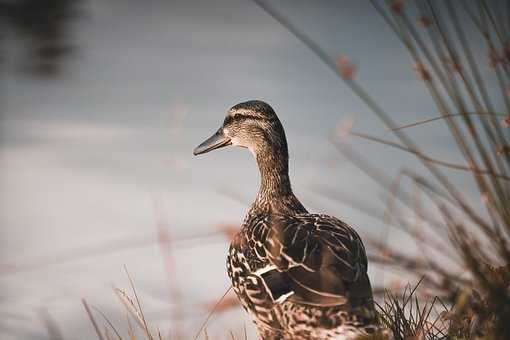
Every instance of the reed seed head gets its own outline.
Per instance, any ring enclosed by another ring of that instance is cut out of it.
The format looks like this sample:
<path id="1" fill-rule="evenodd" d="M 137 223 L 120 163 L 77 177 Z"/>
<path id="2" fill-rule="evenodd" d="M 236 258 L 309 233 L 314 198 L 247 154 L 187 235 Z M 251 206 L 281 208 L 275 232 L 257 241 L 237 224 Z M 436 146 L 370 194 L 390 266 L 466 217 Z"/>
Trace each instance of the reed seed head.
<path id="1" fill-rule="evenodd" d="M 342 55 L 338 58 L 337 63 L 337 68 L 339 73 L 342 78 L 348 80 L 352 80 L 355 78 L 357 71 L 357 67 L 355 64 L 351 63 L 347 57 Z"/>
<path id="2" fill-rule="evenodd" d="M 417 63 L 412 66 L 413 70 L 417 73 L 418 77 L 424 81 L 430 81 L 431 79 L 430 75 L 423 63 Z"/>

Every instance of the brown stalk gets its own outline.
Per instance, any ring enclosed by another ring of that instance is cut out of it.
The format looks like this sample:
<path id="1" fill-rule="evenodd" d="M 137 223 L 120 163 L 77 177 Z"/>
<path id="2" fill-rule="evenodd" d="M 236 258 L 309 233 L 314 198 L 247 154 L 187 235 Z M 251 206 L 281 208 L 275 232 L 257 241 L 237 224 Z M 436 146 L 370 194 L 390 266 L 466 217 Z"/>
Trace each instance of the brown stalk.
<path id="1" fill-rule="evenodd" d="M 488 106 L 488 109 L 492 111 L 492 107 L 486 95 L 485 88 L 483 81 L 479 74 L 478 70 L 472 56 L 468 43 L 460 26 L 455 11 L 450 3 L 446 3 L 446 7 L 449 13 L 455 28 L 457 35 L 467 57 L 471 69 L 479 85 L 480 91 Z M 504 210 L 500 210 L 503 216 L 505 215 L 509 216 L 510 212 L 510 209 L 506 208 L 505 202 L 508 198 L 510 194 L 510 188 L 505 189 L 497 185 L 501 184 L 494 179 L 493 184 L 498 194 L 502 199 L 499 203 L 500 207 Z M 499 145 L 506 145 L 507 142 L 502 133 L 500 126 L 494 118 L 493 121 L 493 125 L 499 138 L 499 142 L 494 142 L 492 146 L 495 149 L 499 143 Z M 505 174 L 505 169 L 499 161 L 499 157 L 497 155 L 496 158 L 500 171 Z M 497 216 L 489 211 L 491 217 L 493 222 L 497 220 Z M 510 159 L 505 154 L 504 158 L 508 167 L 510 164 Z M 463 78 L 467 87 L 468 82 L 464 76 Z M 479 108 L 476 101 L 473 102 L 479 111 Z M 460 72 L 461 76 L 463 76 L 464 72 Z M 480 191 L 486 193 L 485 189 Z M 487 157 L 485 153 L 481 155 Z M 489 127 L 483 126 L 488 130 Z M 465 6 L 466 10 L 467 6 Z"/>
<path id="2" fill-rule="evenodd" d="M 411 273 L 422 273 L 426 272 L 437 273 L 440 277 L 447 278 L 452 282 L 456 282 L 460 285 L 465 285 L 470 284 L 470 281 L 460 277 L 459 273 L 450 273 L 443 269 L 442 266 L 432 260 L 427 263 L 418 260 L 414 257 L 393 251 L 389 255 L 379 256 L 370 254 L 369 259 L 374 262 L 400 268 L 405 268 Z M 388 250 L 384 245 L 379 244 L 373 240 L 370 240 L 371 245 L 383 253 Z"/>
<path id="3" fill-rule="evenodd" d="M 164 268 L 163 268 L 167 278 L 168 291 L 172 301 L 179 307 L 173 308 L 170 317 L 172 319 L 177 320 L 181 319 L 181 309 L 179 306 L 181 302 L 181 295 L 177 283 L 174 279 L 176 278 L 174 259 L 172 253 L 172 239 L 164 221 L 162 215 L 163 215 L 161 202 L 155 198 L 153 198 L 153 203 L 158 239 L 158 243 L 163 260 Z M 182 338 L 183 333 L 179 326 L 176 326 L 173 331 L 175 337 L 178 339 Z"/>
<path id="4" fill-rule="evenodd" d="M 62 340 L 64 339 L 62 335 L 62 333 L 59 326 L 56 321 L 50 314 L 46 308 L 41 308 L 38 310 L 38 314 L 42 321 L 47 332 L 48 338 L 50 340 Z"/>
<path id="5" fill-rule="evenodd" d="M 420 251 L 420 252 L 430 266 L 427 254 L 427 250 L 425 246 L 426 245 L 432 248 L 445 256 L 445 258 L 452 259 L 448 255 L 448 251 L 445 251 L 443 247 L 439 244 L 430 240 L 425 241 L 422 237 L 420 231 L 418 231 L 422 229 L 422 223 L 424 214 L 423 214 L 421 202 L 419 192 L 420 194 L 420 188 L 416 183 L 413 187 L 413 194 L 412 196 L 413 208 L 416 218 L 416 222 L 414 228 L 409 228 L 413 236 L 412 238 L 416 246 Z M 461 266 L 461 261 L 456 257 L 454 256 L 455 264 Z"/>
<path id="6" fill-rule="evenodd" d="M 93 309 L 100 314 L 105 321 L 108 325 L 114 332 L 116 336 L 119 340 L 122 340 L 122 338 L 117 330 L 112 323 L 103 312 L 96 307 L 94 306 L 92 306 Z"/>
<path id="7" fill-rule="evenodd" d="M 468 146 L 455 122 L 447 118 L 446 120 L 450 129 L 460 148 L 464 155 L 477 167 L 471 152 L 469 151 Z M 446 104 L 439 93 L 434 84 L 433 79 L 428 76 L 422 78 L 423 79 L 436 103 L 442 115 L 445 116 L 449 113 Z M 401 36 L 417 65 L 424 65 L 406 33 L 405 29 L 400 25 Z M 439 77 L 446 90 L 450 93 L 451 88 L 449 88 L 443 76 L 431 55 L 428 51 L 425 53 L 433 67 L 434 70 Z M 435 168 L 428 167 L 434 176 L 439 179 L 442 183 L 450 192 L 455 189 Z M 460 202 L 459 202 L 465 209 L 466 213 L 472 217 L 474 217 L 471 210 L 465 202 Z M 420 46 L 424 46 L 414 30 L 411 30 L 411 34 L 417 41 Z M 478 177 L 477 180 L 478 184 L 486 187 L 484 180 Z M 462 198 L 456 192 L 454 196 L 457 200 Z M 409 22 L 405 20 L 406 16 L 399 12 L 399 18 L 401 15 L 404 19 L 404 22 Z M 395 23 L 399 23 L 398 17 L 394 13 Z M 412 25 L 408 25 L 412 28 Z"/>
<path id="8" fill-rule="evenodd" d="M 445 5 L 450 15 L 453 25 L 467 61 L 473 77 L 483 101 L 486 107 L 489 112 L 494 112 L 493 106 L 488 95 L 485 83 L 481 75 L 470 48 L 466 36 L 461 28 L 456 14 L 452 7 L 447 4 Z M 505 138 L 502 132 L 500 125 L 494 118 L 492 124 L 494 130 L 495 130 L 499 140 L 499 144 L 505 143 Z M 468 90 L 473 102 L 479 111 L 480 105 L 476 99 L 471 85 L 470 87 L 469 85 Z M 465 77 L 464 72 L 461 72 L 464 82 L 468 84 L 467 78 Z M 506 157 L 507 165 L 510 163 L 510 158 Z M 429 6 L 432 12 L 435 13 L 433 9 L 429 1 Z M 438 23 L 438 27 L 441 34 L 442 32 Z"/>
<path id="9" fill-rule="evenodd" d="M 194 338 L 194 340 L 197 340 L 200 335 L 205 329 L 206 326 L 210 319 L 213 315 L 218 307 L 221 303 L 224 298 L 225 298 L 232 288 L 231 284 L 227 290 L 217 302 L 213 307 L 209 313 L 199 329 Z"/>
<path id="10" fill-rule="evenodd" d="M 487 94 L 483 80 L 479 73 L 478 68 L 470 50 L 468 42 L 462 29 L 461 29 L 457 15 L 453 7 L 449 2 L 446 6 L 458 38 L 468 62 L 471 71 L 477 84 L 483 99 L 487 107 L 488 111 L 493 112 L 492 105 Z M 498 139 L 490 132 L 491 130 L 485 125 L 485 121 L 481 121 L 493 146 L 504 145 L 508 144 L 501 130 L 500 125 L 494 117 L 492 117 L 492 126 L 497 135 Z M 475 95 L 471 85 L 462 68 L 459 73 L 473 102 L 477 111 L 481 111 L 481 107 Z M 445 41 L 446 46 L 450 46 L 445 38 L 444 32 L 439 28 L 441 35 Z M 464 7 L 468 10 L 467 4 L 463 3 Z M 508 166 L 510 159 L 506 158 L 507 164 Z"/>
<path id="11" fill-rule="evenodd" d="M 492 26 L 494 31 L 495 31 L 501 45 L 504 46 L 508 42 L 503 35 L 503 31 L 499 28 L 497 23 L 492 13 L 485 0 L 481 0 L 483 1 L 480 1 L 484 11 L 488 14 L 489 21 Z"/>
<path id="12" fill-rule="evenodd" d="M 435 167 L 427 166 L 427 162 L 423 163 L 429 170 L 455 198 L 463 208 L 466 214 L 479 224 L 483 224 L 485 230 L 489 230 L 491 227 L 477 215 L 471 207 L 463 200 L 462 196 L 450 182 Z M 401 28 L 404 38 L 407 42 L 406 46 L 417 66 L 418 65 L 425 65 L 416 49 L 410 40 L 412 36 L 420 47 L 423 43 L 410 24 L 408 26 L 410 37 L 406 29 L 406 23 L 409 23 L 402 11 L 398 14 L 392 13 L 395 21 Z M 456 141 L 459 149 L 470 164 L 475 168 L 479 168 L 473 152 L 462 133 L 459 127 L 454 120 L 447 118 L 446 121 L 452 135 Z M 445 100 L 437 87 L 433 78 L 429 76 L 423 78 L 424 82 L 438 109 L 441 115 L 445 116 L 451 112 Z M 474 178 L 481 191 L 490 197 L 491 204 L 497 203 L 493 191 L 488 187 L 485 178 L 473 171 Z M 433 69 L 439 77 L 442 83 L 446 83 L 440 71 L 439 71 L 434 61 L 430 56 L 429 61 L 433 67 Z M 475 130 L 471 129 L 470 131 L 474 138 L 476 144 L 479 149 L 483 147 L 477 137 Z M 491 164 L 486 154 L 481 155 L 489 170 L 493 172 Z M 459 96 L 454 93 L 451 98 L 456 98 Z M 449 87 L 444 85 L 448 92 Z M 428 56 L 431 54 L 427 53 L 424 55 Z"/>
<path id="13" fill-rule="evenodd" d="M 364 173 L 376 183 L 386 190 L 391 190 L 391 185 L 392 181 L 386 175 L 382 173 L 359 154 L 355 152 L 344 143 L 340 144 L 334 143 L 338 151 L 342 153 L 347 158 L 361 171 Z M 409 170 L 403 170 L 402 173 L 413 179 L 416 183 L 453 204 L 457 203 L 442 192 L 423 178 L 411 173 Z M 399 201 L 412 210 L 412 208 L 409 202 L 411 202 L 410 198 L 407 193 L 399 191 L 395 196 Z M 436 221 L 429 216 L 428 222 L 433 226 L 440 226 L 440 223 Z M 366 211 L 371 209 L 361 209 Z"/>
<path id="14" fill-rule="evenodd" d="M 434 9 L 430 0 L 427 1 L 429 11 L 433 21 L 432 30 L 428 30 L 430 38 L 434 45 L 437 54 L 441 56 L 445 59 L 453 60 L 457 66 L 454 70 L 446 66 L 447 73 L 451 82 L 454 83 L 453 76 L 455 71 L 459 74 L 471 100 L 478 113 L 484 112 L 471 83 L 466 74 L 466 68 L 463 67 L 461 59 L 453 47 L 453 45 L 446 29 L 441 25 L 439 16 Z M 479 116 L 485 133 L 489 137 L 492 147 L 505 142 L 501 132 L 500 126 L 494 117 L 490 120 L 499 138 L 498 142 L 491 128 L 485 120 L 481 120 L 481 116 Z M 468 59 L 471 70 L 476 64 L 472 59 L 467 42 L 464 37 L 462 31 L 456 27 L 460 42 Z M 495 158 L 501 173 L 506 172 L 499 157 Z M 436 40 L 435 35 L 439 36 L 443 44 L 446 48 L 448 55 L 445 55 L 440 43 Z M 469 115 L 463 104 L 461 108 L 462 115 Z M 424 14 L 423 6 L 418 6 Z M 457 95 L 456 100 L 462 97 Z M 464 117 L 466 120 L 470 117 Z M 473 72 L 477 71 L 474 68 Z M 419 5 L 421 2 L 417 2 Z"/>
<path id="15" fill-rule="evenodd" d="M 353 199 L 352 195 L 342 195 L 341 193 L 332 191 L 328 188 L 324 188 L 315 191 L 323 196 L 342 203 L 361 212 L 377 221 L 380 221 L 385 219 L 384 213 L 380 212 L 374 207 L 368 208 L 366 204 L 360 202 Z M 388 225 L 396 228 L 412 237 L 414 235 L 412 230 L 407 226 L 406 221 L 398 217 L 388 221 Z M 429 239 L 429 243 L 427 246 L 437 251 L 444 254 L 447 258 L 455 260 L 454 258 L 455 254 L 450 253 L 450 249 L 444 245 Z M 438 240 L 445 241 L 445 238 L 441 235 L 439 233 L 442 229 L 438 221 L 427 221 L 428 224 L 434 227 L 433 231 L 436 231 Z M 394 195 L 398 195 L 396 191 Z"/>
<path id="16" fill-rule="evenodd" d="M 488 171 L 483 169 L 470 168 L 470 167 L 454 163 L 443 161 L 420 153 L 419 151 L 411 150 L 399 144 L 366 134 L 351 131 L 349 134 L 364 139 L 373 141 L 393 147 L 397 148 L 406 152 L 412 153 L 419 158 L 421 158 L 428 162 L 432 162 L 439 165 L 456 170 L 459 170 L 471 172 L 476 172 L 480 174 L 488 175 L 500 178 L 507 180 L 510 180 L 510 176 L 494 173 Z"/>
<path id="17" fill-rule="evenodd" d="M 143 325 L 143 331 L 144 329 L 146 335 L 149 340 L 153 340 L 153 338 L 150 332 L 144 315 L 141 306 L 134 284 L 134 283 L 127 269 L 127 266 L 124 266 L 124 269 L 130 283 L 131 288 L 136 301 L 137 307 L 141 317 Z"/>
<path id="18" fill-rule="evenodd" d="M 479 138 L 475 127 L 468 116 L 463 116 L 470 133 L 489 171 L 493 171 L 491 160 Z M 448 119 L 447 122 L 461 150 L 471 164 L 474 160 L 473 154 L 468 145 L 465 141 L 459 129 L 454 122 Z M 501 203 L 494 200 L 501 195 L 503 192 L 499 182 L 491 176 L 493 188 L 499 193 L 498 197 L 489 191 L 484 179 L 474 177 L 483 192 L 490 196 L 493 204 Z M 424 78 L 428 88 L 441 111 L 441 107 L 445 110 L 446 106 L 439 93 L 436 89 L 431 78 Z M 464 104 L 453 79 L 450 77 L 449 79 L 452 92 L 449 91 L 450 95 L 461 111 L 465 112 Z M 412 26 L 406 18 L 405 13 L 399 13 L 411 34 L 411 35 L 422 49 L 424 45 Z M 437 69 L 436 65 L 433 59 L 431 60 L 430 54 L 426 52 L 426 56 L 433 66 L 433 68 L 440 77 L 440 81 L 444 82 L 444 79 Z M 418 60 L 418 55 L 410 43 L 408 47 L 415 60 Z M 488 207 L 493 222 L 497 218 L 491 212 L 492 210 Z M 449 50 L 455 60 L 458 60 L 450 48 Z M 445 115 L 446 110 L 441 114 Z M 437 43 L 433 45 L 438 47 Z M 447 47 L 450 44 L 446 43 Z"/>
<path id="19" fill-rule="evenodd" d="M 485 17 L 486 13 L 481 4 L 479 4 L 479 8 L 480 18 L 477 18 L 470 7 L 466 3 L 462 3 L 465 10 L 477 29 L 479 30 L 487 44 L 489 51 L 497 51 L 495 44 L 493 42 Z M 510 74 L 506 67 L 502 66 L 503 69 L 509 78 Z M 497 63 L 500 64 L 502 63 Z"/>
<path id="20" fill-rule="evenodd" d="M 387 248 L 382 247 L 382 244 L 378 241 L 371 240 L 373 244 L 375 244 L 383 253 L 392 252 L 394 253 L 390 258 L 395 257 L 395 254 L 398 254 L 398 259 L 392 258 L 394 264 L 401 265 L 404 263 L 409 263 L 405 266 L 412 268 L 412 265 L 419 267 L 418 263 L 422 263 L 422 264 L 427 266 L 431 270 L 439 273 L 444 276 L 446 273 L 441 267 L 440 265 L 434 262 L 430 262 L 427 258 L 424 263 L 423 261 L 417 262 L 418 260 L 410 257 L 401 253 L 395 253 Z M 444 204 L 440 203 L 435 200 L 432 201 L 439 207 L 444 207 Z M 436 248 L 441 254 L 443 252 Z M 430 241 L 428 246 L 431 246 Z M 389 261 L 387 264 L 391 264 Z M 408 264 L 412 264 L 411 266 Z M 387 259 L 388 258 L 382 258 Z"/>
<path id="21" fill-rule="evenodd" d="M 81 300 L 83 305 L 90 320 L 93 326 L 97 336 L 99 340 L 104 340 L 103 336 L 93 316 L 89 306 L 85 299 L 83 297 Z"/>
<path id="22" fill-rule="evenodd" d="M 334 143 L 338 150 L 363 172 L 371 178 L 377 183 L 389 191 L 393 191 L 392 186 L 392 181 L 381 173 L 359 154 L 355 153 L 352 149 L 348 148 L 344 143 L 340 144 Z M 384 220 L 384 214 L 376 212 L 375 208 L 367 208 L 365 204 L 353 201 L 353 197 L 346 198 L 333 193 L 329 190 L 319 192 L 327 197 L 339 200 L 358 210 L 363 212 L 372 217 L 379 220 Z M 450 199 L 441 192 L 426 180 L 414 174 L 408 170 L 403 169 L 400 174 L 410 177 L 414 183 L 447 200 Z M 427 223 L 434 227 L 433 231 L 437 231 L 439 239 L 444 240 L 443 236 L 438 233 L 443 229 L 441 223 L 434 220 L 431 216 L 427 216 Z M 409 204 L 411 201 L 407 195 L 402 196 L 400 191 L 395 191 L 394 196 L 405 205 L 412 210 Z M 410 229 L 403 227 L 390 221 L 390 225 L 400 227 L 398 228 L 412 236 Z M 440 246 L 434 248 L 441 253 L 448 249 L 448 247 Z M 401 225 L 405 224 L 399 219 L 397 219 Z M 456 202 L 449 201 L 453 204 Z M 451 255 L 446 256 L 451 258 Z"/>
<path id="23" fill-rule="evenodd" d="M 398 26 L 388 18 L 379 6 L 377 6 L 372 0 L 372 3 L 376 9 L 380 12 L 386 21 L 387 21 L 397 34 L 404 44 L 412 52 L 413 56 L 418 54 L 414 53 L 414 49 L 410 43 L 408 37 L 407 39 L 404 33 L 403 34 L 404 30 L 400 28 L 395 28 Z M 461 135 L 452 130 L 453 135 L 457 139 L 458 141 Z M 433 93 L 433 97 L 436 99 L 436 103 L 438 103 L 437 91 Z M 465 142 L 460 141 L 461 149 L 465 149 Z M 478 185 L 483 185 L 479 179 L 477 179 Z M 473 217 L 467 210 L 466 212 L 468 216 Z M 440 101 L 439 104 L 443 104 Z M 465 150 L 464 152 L 465 156 L 466 154 Z"/>
<path id="24" fill-rule="evenodd" d="M 408 223 L 394 212 L 395 199 L 399 190 L 400 184 L 400 179 L 404 176 L 408 177 L 412 180 L 414 192 L 415 194 L 419 189 L 423 191 L 431 185 L 409 170 L 404 168 L 399 171 L 395 185 L 392 189 L 390 197 L 391 203 L 387 203 L 391 208 L 391 212 L 395 215 L 398 223 L 394 223 L 390 220 L 388 220 L 388 225 L 396 226 L 400 230 L 411 236 L 418 248 L 423 247 L 424 243 L 424 239 L 416 233 L 416 228 L 411 228 Z M 443 226 L 429 217 L 427 217 L 423 214 L 420 214 L 420 218 L 429 225 L 437 238 L 444 242 L 443 234 L 444 230 Z M 427 246 L 445 256 L 445 258 L 452 259 L 452 254 L 450 254 L 447 246 L 429 239 L 427 245 Z M 411 196 L 411 206 L 407 207 L 416 215 L 418 214 L 416 207 L 416 195 Z M 432 195 L 427 195 L 432 200 L 436 200 Z"/>
<path id="25" fill-rule="evenodd" d="M 128 335 L 130 339 L 131 340 L 136 340 L 135 332 L 132 326 L 129 316 L 129 314 L 126 314 L 126 316 L 128 327 Z"/>
<path id="26" fill-rule="evenodd" d="M 395 128 L 390 130 L 390 131 L 394 131 L 413 127 L 421 125 L 440 120 L 443 120 L 450 117 L 459 117 L 465 115 L 475 115 L 480 117 L 487 116 L 494 117 L 496 116 L 505 117 L 509 116 L 507 114 L 499 113 L 476 112 L 469 112 L 465 113 L 455 113 L 449 114 L 445 116 L 438 116 L 430 118 L 425 119 L 411 123 L 399 126 Z"/>
<path id="27" fill-rule="evenodd" d="M 106 326 L 104 326 L 104 330 L 103 332 L 106 339 L 107 340 L 114 340 L 114 338 L 111 332 L 110 333 L 110 329 Z"/>
<path id="28" fill-rule="evenodd" d="M 132 299 L 123 291 L 117 288 L 114 288 L 114 291 L 117 296 L 121 302 L 124 306 L 126 310 L 133 318 L 136 322 L 139 327 L 143 330 L 145 327 L 144 328 L 144 323 L 142 318 L 137 307 Z"/>

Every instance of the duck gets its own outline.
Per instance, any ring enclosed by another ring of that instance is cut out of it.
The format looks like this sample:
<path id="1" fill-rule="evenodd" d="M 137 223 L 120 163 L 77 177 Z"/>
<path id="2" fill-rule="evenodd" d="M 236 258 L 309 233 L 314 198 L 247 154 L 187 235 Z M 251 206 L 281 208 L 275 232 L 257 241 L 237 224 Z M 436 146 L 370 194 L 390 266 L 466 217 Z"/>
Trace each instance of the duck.
<path id="1" fill-rule="evenodd" d="M 373 334 L 380 331 L 374 306 L 372 290 L 367 271 L 367 256 L 362 240 L 356 231 L 349 225 L 336 217 L 308 212 L 292 191 L 288 165 L 289 161 L 287 141 L 282 124 L 271 106 L 258 99 L 237 104 L 228 110 L 221 127 L 210 137 L 193 150 L 194 155 L 201 155 L 230 145 L 247 148 L 255 158 L 260 174 L 260 186 L 257 196 L 249 208 L 239 231 L 232 239 L 227 256 L 227 272 L 238 301 L 253 319 L 260 338 L 266 340 L 352 339 Z"/>

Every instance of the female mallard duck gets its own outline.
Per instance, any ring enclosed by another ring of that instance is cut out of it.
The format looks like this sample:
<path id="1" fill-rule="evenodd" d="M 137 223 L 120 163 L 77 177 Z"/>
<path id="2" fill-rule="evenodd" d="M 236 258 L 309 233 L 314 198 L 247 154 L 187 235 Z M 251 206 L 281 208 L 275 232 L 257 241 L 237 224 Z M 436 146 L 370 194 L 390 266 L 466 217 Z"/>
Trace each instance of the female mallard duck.
<path id="1" fill-rule="evenodd" d="M 240 231 L 232 241 L 227 259 L 227 268 L 234 290 L 243 306 L 252 316 L 262 339 L 353 339 L 360 335 L 367 335 L 377 330 L 371 287 L 367 273 L 367 260 L 363 243 L 354 229 L 335 217 L 309 213 L 292 192 L 288 172 L 288 150 L 284 130 L 275 112 L 268 104 L 261 101 L 248 101 L 234 106 L 228 112 L 222 127 L 211 137 L 198 146 L 193 152 L 196 156 L 231 144 L 248 148 L 255 157 L 260 171 L 261 183 L 257 197 L 248 212 Z"/>

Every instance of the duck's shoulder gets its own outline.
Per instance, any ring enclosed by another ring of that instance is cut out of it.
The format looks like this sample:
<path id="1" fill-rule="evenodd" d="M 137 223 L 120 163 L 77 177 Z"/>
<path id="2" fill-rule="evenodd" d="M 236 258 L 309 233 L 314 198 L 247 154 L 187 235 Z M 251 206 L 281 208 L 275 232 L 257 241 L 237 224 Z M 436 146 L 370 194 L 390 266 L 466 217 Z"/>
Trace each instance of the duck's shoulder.
<path id="1" fill-rule="evenodd" d="M 330 215 L 325 214 L 303 213 L 297 213 L 292 215 L 284 214 L 275 214 L 274 217 L 276 220 L 287 221 L 304 225 L 312 225 L 317 228 L 326 228 L 330 230 L 345 230 L 349 231 L 354 230 L 350 225 L 338 218 Z"/>
<path id="2" fill-rule="evenodd" d="M 298 264 L 308 269 L 321 267 L 331 261 L 346 265 L 357 271 L 355 267 L 360 266 L 359 270 L 366 270 L 367 266 L 366 252 L 360 236 L 350 225 L 340 219 L 330 215 L 305 213 L 289 214 L 274 213 L 266 215 L 250 220 L 250 227 L 247 231 L 247 237 L 254 240 L 254 244 L 259 245 L 259 253 L 263 253 L 275 262 L 281 261 L 280 266 L 285 268 Z"/>
<path id="3" fill-rule="evenodd" d="M 277 213 L 266 216 L 265 225 L 281 233 L 286 234 L 304 233 L 309 234 L 309 236 L 316 234 L 325 235 L 331 234 L 343 238 L 347 241 L 353 241 L 360 238 L 356 231 L 349 224 L 338 218 L 330 215 L 322 214 L 305 213 L 287 214 L 281 214 Z"/>
<path id="4" fill-rule="evenodd" d="M 248 226 L 245 232 L 251 254 L 267 263 L 268 273 L 263 275 L 277 274 L 287 277 L 290 281 L 289 285 L 293 287 L 296 301 L 324 304 L 338 304 L 343 303 L 348 287 L 361 287 L 359 292 L 349 292 L 364 297 L 371 297 L 370 286 L 367 275 L 367 260 L 365 250 L 360 237 L 352 227 L 336 217 L 323 214 L 297 213 L 293 214 L 280 213 L 260 214 L 247 217 Z"/>
<path id="5" fill-rule="evenodd" d="M 324 214 L 302 213 L 283 213 L 279 212 L 273 213 L 263 213 L 250 211 L 245 218 L 240 233 L 249 238 L 253 236 L 261 240 L 266 238 L 269 234 L 276 233 L 281 236 L 287 235 L 306 234 L 309 236 L 319 233 L 323 235 L 331 234 L 343 238 L 347 241 L 352 241 L 361 240 L 356 231 L 347 223 L 336 217 Z M 301 235 L 297 237 L 302 239 L 305 235 Z"/>
<path id="6" fill-rule="evenodd" d="M 230 258 L 242 258 L 249 266 L 250 270 L 255 271 L 265 266 L 268 261 L 266 254 L 263 248 L 267 233 L 261 235 L 257 231 L 270 227 L 265 223 L 266 219 L 266 215 L 259 213 L 253 213 L 251 212 L 246 215 L 239 231 L 232 238 L 229 249 L 229 255 L 227 259 L 227 264 L 230 260 Z"/>

